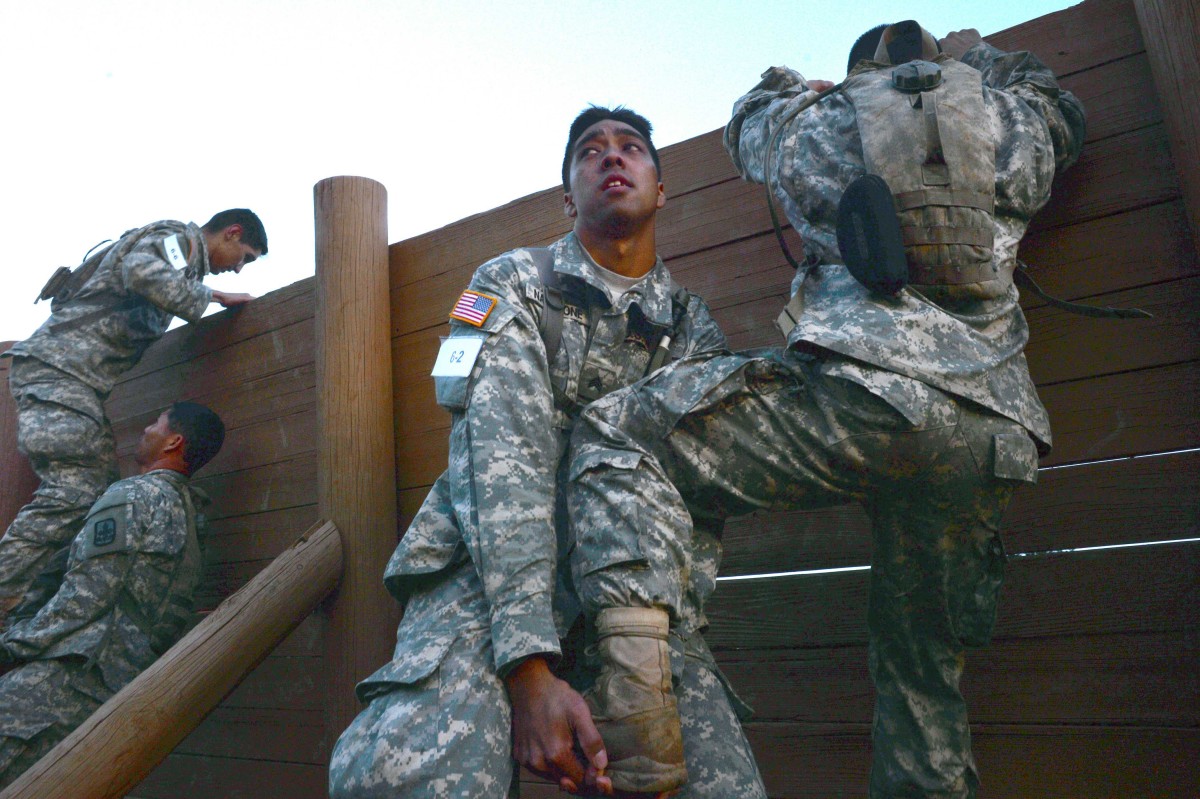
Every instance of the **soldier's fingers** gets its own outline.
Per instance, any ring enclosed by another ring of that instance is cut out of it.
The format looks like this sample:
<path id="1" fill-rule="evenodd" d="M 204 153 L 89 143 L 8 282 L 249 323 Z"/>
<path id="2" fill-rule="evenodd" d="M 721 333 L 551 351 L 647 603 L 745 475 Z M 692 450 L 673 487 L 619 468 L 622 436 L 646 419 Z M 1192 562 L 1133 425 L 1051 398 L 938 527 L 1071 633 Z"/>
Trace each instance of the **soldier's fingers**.
<path id="1" fill-rule="evenodd" d="M 603 772 L 608 766 L 607 755 L 602 738 L 595 725 L 585 703 L 580 703 L 577 707 L 572 722 L 579 745 L 589 762 L 597 771 Z"/>

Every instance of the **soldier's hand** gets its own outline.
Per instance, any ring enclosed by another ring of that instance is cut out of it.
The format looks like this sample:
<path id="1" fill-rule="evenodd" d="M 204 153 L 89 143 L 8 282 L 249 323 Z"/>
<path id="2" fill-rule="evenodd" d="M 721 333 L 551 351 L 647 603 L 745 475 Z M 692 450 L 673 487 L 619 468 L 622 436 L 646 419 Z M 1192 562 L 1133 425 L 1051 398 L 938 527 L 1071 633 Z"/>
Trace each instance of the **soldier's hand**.
<path id="1" fill-rule="evenodd" d="M 945 38 L 938 40 L 943 52 L 960 61 L 966 51 L 983 40 L 977 29 L 972 28 L 949 33 Z"/>
<path id="2" fill-rule="evenodd" d="M 836 85 L 834 82 L 826 80 L 815 79 L 807 81 L 808 88 L 819 93 L 827 90 Z"/>
<path id="3" fill-rule="evenodd" d="M 213 301 L 218 303 L 227 308 L 244 305 L 256 298 L 252 295 L 244 293 L 229 293 L 216 290 L 212 290 L 212 295 Z"/>
<path id="4" fill-rule="evenodd" d="M 607 764 L 607 755 L 588 708 L 582 697 L 565 682 L 554 676 L 544 658 L 533 656 L 519 664 L 505 679 L 512 710 L 513 756 L 518 762 L 534 773 L 556 783 L 564 791 L 577 794 L 587 787 L 611 796 L 611 781 L 603 775 Z M 585 765 L 576 754 L 576 740 L 587 761 Z"/>

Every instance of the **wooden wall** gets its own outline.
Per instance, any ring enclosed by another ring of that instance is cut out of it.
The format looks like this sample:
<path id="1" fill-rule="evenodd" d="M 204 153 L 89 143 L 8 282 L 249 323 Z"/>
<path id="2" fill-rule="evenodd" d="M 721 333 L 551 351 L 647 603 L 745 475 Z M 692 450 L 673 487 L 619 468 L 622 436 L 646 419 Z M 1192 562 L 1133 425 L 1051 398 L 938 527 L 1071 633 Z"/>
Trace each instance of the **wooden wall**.
<path id="1" fill-rule="evenodd" d="M 1083 4 L 988 37 L 1001 48 L 1034 50 L 1081 96 L 1089 112 L 1088 142 L 1079 165 L 1062 179 L 1022 250 L 1047 290 L 1067 298 L 1147 308 L 1155 320 L 1117 322 L 1082 319 L 1029 302 L 1029 360 L 1054 423 L 1055 447 L 1035 488 L 1020 491 L 1008 518 L 1006 541 L 1013 555 L 995 643 L 969 659 L 966 686 L 986 797 L 1190 797 L 1200 795 L 1200 646 L 1197 542 L 1085 551 L 1078 548 L 1198 537 L 1200 453 L 1179 451 L 1200 447 L 1197 311 L 1200 268 L 1132 0 L 1088 0 Z M 207 402 L 224 417 L 229 430 L 225 449 L 196 478 L 216 502 L 201 604 L 211 609 L 283 549 L 316 518 L 316 429 L 313 327 L 314 279 L 169 333 L 119 385 L 108 403 L 126 473 L 137 435 L 172 399 Z M 748 729 L 772 797 L 861 797 L 866 781 L 872 696 L 866 671 L 865 570 L 722 583 L 713 606 L 710 639 L 725 670 L 759 713 Z M 324 622 L 319 612 L 302 625 L 131 796 L 146 798 L 324 797 L 328 748 L 340 730 L 325 729 Z M 399 530 L 404 529 L 445 461 L 449 416 L 435 405 L 429 372 L 449 308 L 477 265 L 512 246 L 549 243 L 569 230 L 557 187 L 390 247 Z M 668 203 L 660 215 L 660 251 L 682 283 L 706 297 L 735 348 L 779 343 L 771 321 L 784 302 L 791 273 L 773 239 L 761 188 L 737 178 L 714 130 L 662 151 Z M 750 516 L 728 526 L 724 576 L 864 565 L 870 560 L 869 532 L 860 510 L 850 507 L 824 512 Z M 392 640 L 391 618 L 378 620 L 378 635 Z M 534 783 L 525 795 L 559 795 Z"/>

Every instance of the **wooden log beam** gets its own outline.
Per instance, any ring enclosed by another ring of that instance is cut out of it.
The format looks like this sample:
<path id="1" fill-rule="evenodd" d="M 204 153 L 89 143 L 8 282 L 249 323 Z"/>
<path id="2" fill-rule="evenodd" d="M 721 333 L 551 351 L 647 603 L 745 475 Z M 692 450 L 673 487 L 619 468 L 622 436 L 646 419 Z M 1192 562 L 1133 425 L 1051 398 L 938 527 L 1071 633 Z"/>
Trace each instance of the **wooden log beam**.
<path id="1" fill-rule="evenodd" d="M 89 719 L 0 794 L 0 799 L 116 799 L 135 786 L 290 632 L 336 587 L 342 564 L 342 542 L 334 523 L 319 521 L 251 581 L 222 604 L 157 661 L 96 711 Z"/>
<path id="2" fill-rule="evenodd" d="M 1194 0 L 1134 0 L 1138 22 L 1149 59 L 1155 87 L 1161 103 L 1171 151 L 1186 205 L 1193 236 L 1200 239 L 1200 113 L 1200 27 L 1200 13 Z"/>
<path id="3" fill-rule="evenodd" d="M 332 605 L 326 643 L 326 718 L 330 745 L 358 712 L 353 686 L 390 658 L 392 640 L 378 633 L 396 613 L 396 606 L 382 586 L 382 572 L 396 541 L 395 471 L 386 200 L 384 186 L 362 177 L 337 177 L 324 180 L 314 186 L 317 288 L 315 317 L 317 394 L 318 516 L 333 520 L 344 534 L 345 569 L 337 596 Z"/>

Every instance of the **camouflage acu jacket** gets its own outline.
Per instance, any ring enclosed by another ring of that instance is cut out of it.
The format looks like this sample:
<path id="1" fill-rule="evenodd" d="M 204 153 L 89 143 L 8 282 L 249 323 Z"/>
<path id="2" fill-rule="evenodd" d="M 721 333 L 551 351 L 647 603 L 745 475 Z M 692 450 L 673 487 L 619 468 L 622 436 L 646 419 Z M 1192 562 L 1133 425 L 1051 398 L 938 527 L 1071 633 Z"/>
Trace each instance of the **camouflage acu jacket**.
<path id="1" fill-rule="evenodd" d="M 787 342 L 796 350 L 847 356 L 829 365 L 906 412 L 903 382 L 888 378 L 883 372 L 907 376 L 978 403 L 1025 426 L 1045 451 L 1050 443 L 1049 422 L 1030 378 L 1023 352 L 1029 333 L 1013 286 L 997 299 L 937 304 L 908 288 L 893 299 L 870 294 L 845 271 L 836 242 L 837 203 L 849 183 L 866 172 L 854 105 L 845 93 L 835 93 L 787 121 L 788 112 L 810 94 L 803 76 L 786 68 L 771 68 L 756 87 L 737 101 L 725 134 L 725 146 L 739 172 L 748 180 L 764 182 L 768 145 L 780 124 L 784 124 L 770 159 L 777 199 L 804 241 L 808 264 L 793 284 L 803 303 L 800 317 Z M 995 147 L 994 267 L 1011 281 L 1018 244 L 1034 214 L 1048 201 L 1054 175 L 1076 161 L 1084 139 L 1084 114 L 1078 99 L 1058 86 L 1052 72 L 1030 53 L 1004 53 L 982 42 L 966 52 L 962 62 L 982 73 L 984 118 L 978 121 Z M 868 62 L 855 70 L 881 67 Z"/>
<path id="2" fill-rule="evenodd" d="M 195 495 L 185 476 L 170 470 L 157 470 L 115 482 L 95 504 L 71 547 L 67 572 L 58 591 L 33 617 L 16 623 L 0 639 L 0 645 L 11 659 L 21 661 L 76 657 L 95 664 L 107 685 L 114 692 L 132 680 L 178 637 L 191 613 L 191 600 L 201 572 L 200 542 L 194 530 L 203 526 L 201 518 L 189 518 L 189 508 L 203 503 L 203 497 Z"/>
<path id="3" fill-rule="evenodd" d="M 571 601 L 560 585 L 555 598 L 556 563 L 566 531 L 565 504 L 559 488 L 566 445 L 580 407 L 572 400 L 583 385 L 599 396 L 634 382 L 644 375 L 660 330 L 672 322 L 672 281 L 661 259 L 643 280 L 612 303 L 590 257 L 572 233 L 550 247 L 566 298 L 561 345 L 551 365 L 539 329 L 544 290 L 530 250 L 513 250 L 479 267 L 470 284 L 471 293 L 495 301 L 480 325 L 451 321 L 451 340 L 481 339 L 481 348 L 470 377 L 437 379 L 439 402 L 453 413 L 448 468 L 392 555 L 384 580 L 395 597 L 404 602 L 414 577 L 437 572 L 468 557 L 473 561 L 491 607 L 490 626 L 498 671 L 533 653 L 558 653 L 559 626 L 571 612 L 562 605 Z M 686 311 L 670 350 L 674 357 L 724 346 L 724 337 L 701 299 L 688 294 Z M 431 501 L 440 490 L 449 494 L 446 502 Z M 589 315 L 596 319 L 589 343 Z"/>
<path id="4" fill-rule="evenodd" d="M 111 247 L 94 273 L 69 301 L 53 303 L 51 317 L 29 338 L 12 346 L 11 354 L 34 357 L 69 374 L 106 395 L 120 375 L 136 364 L 148 347 L 162 336 L 174 316 L 197 322 L 212 300 L 212 291 L 201 282 L 209 270 L 209 258 L 204 237 L 197 225 L 167 220 L 128 233 Z"/>

